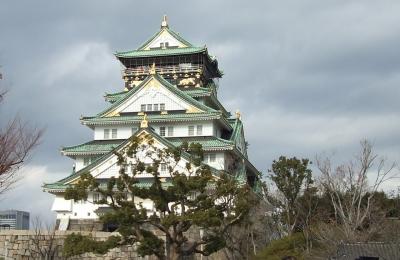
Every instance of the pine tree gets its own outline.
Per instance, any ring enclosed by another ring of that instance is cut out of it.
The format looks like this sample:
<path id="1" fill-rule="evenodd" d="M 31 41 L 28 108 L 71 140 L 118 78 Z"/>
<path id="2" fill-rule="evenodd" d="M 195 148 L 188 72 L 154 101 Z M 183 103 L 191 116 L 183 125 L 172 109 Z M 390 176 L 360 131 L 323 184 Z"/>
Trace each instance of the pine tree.
<path id="1" fill-rule="evenodd" d="M 244 222 L 249 215 L 250 210 L 258 204 L 259 198 L 248 185 L 239 185 L 230 173 L 216 172 L 202 162 L 203 158 L 203 152 L 200 144 L 190 143 L 185 143 L 176 148 L 158 148 L 151 137 L 132 137 L 128 146 L 123 152 L 116 152 L 120 169 L 118 177 L 113 177 L 104 185 L 89 174 L 83 174 L 77 184 L 67 189 L 65 198 L 77 200 L 87 199 L 89 192 L 98 192 L 102 197 L 96 204 L 109 206 L 111 210 L 100 217 L 104 223 L 111 223 L 118 226 L 117 230 L 120 236 L 114 236 L 103 242 L 95 241 L 92 238 L 74 234 L 66 239 L 64 251 L 66 256 L 79 254 L 89 251 L 99 253 L 104 253 L 110 249 L 124 245 L 136 243 L 138 252 L 141 256 L 154 255 L 161 259 L 178 259 L 198 253 L 206 256 L 226 247 L 227 242 L 226 235 L 232 228 Z M 141 187 L 137 176 L 145 172 L 151 174 L 153 181 L 150 187 Z M 150 199 L 155 203 L 151 214 L 138 200 Z M 200 235 L 197 239 L 188 236 L 188 231 L 194 228 L 201 229 Z M 160 176 L 160 166 L 164 164 L 169 175 L 168 181 Z"/>

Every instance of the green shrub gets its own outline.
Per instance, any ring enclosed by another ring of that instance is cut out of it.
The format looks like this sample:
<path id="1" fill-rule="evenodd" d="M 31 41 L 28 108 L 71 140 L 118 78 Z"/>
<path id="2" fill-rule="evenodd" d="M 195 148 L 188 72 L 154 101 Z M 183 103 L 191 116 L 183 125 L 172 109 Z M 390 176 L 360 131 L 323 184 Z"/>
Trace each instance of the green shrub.
<path id="1" fill-rule="evenodd" d="M 78 233 L 79 234 L 72 233 L 66 237 L 64 242 L 63 255 L 66 257 L 68 257 L 82 254 L 86 252 L 91 252 L 99 254 L 105 254 L 108 250 L 117 246 L 120 241 L 120 237 L 115 236 L 111 236 L 105 241 L 98 241 L 94 240 L 91 236 L 84 236 Z"/>
<path id="2" fill-rule="evenodd" d="M 295 256 L 299 260 L 304 260 L 303 253 L 305 250 L 305 241 L 304 237 L 302 233 L 294 233 L 293 235 L 285 237 L 279 240 L 272 241 L 269 245 L 260 251 L 254 258 L 256 260 L 261 260 L 265 259 L 272 260 L 281 260 L 285 256 Z"/>

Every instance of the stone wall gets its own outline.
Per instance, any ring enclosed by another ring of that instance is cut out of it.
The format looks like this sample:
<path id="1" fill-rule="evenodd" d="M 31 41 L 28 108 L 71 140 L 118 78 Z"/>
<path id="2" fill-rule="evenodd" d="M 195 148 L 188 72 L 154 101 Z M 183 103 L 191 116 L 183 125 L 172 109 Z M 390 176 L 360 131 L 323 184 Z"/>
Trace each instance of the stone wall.
<path id="1" fill-rule="evenodd" d="M 56 260 L 67 259 L 61 255 L 65 236 L 74 232 L 78 232 L 84 235 L 90 235 L 96 239 L 101 240 L 105 240 L 110 236 L 116 233 L 105 232 L 69 231 L 56 231 L 54 234 L 43 231 L 39 234 L 32 230 L 0 230 L 0 259 L 4 258 L 4 260 L 14 260 L 52 259 Z M 114 260 L 130 259 L 137 260 L 156 260 L 157 258 L 152 256 L 148 257 L 139 257 L 137 254 L 134 246 L 131 245 L 113 249 L 104 255 L 98 255 L 91 253 L 87 253 L 79 256 L 68 258 L 69 259 L 78 260 L 76 259 L 89 260 L 99 259 Z M 185 258 L 185 260 L 215 260 L 226 259 L 225 255 L 221 252 L 208 257 L 202 257 L 199 255 L 192 257 Z M 38 252 L 38 246 L 42 249 L 48 249 L 51 242 L 53 242 L 52 250 L 47 250 L 54 253 L 54 258 L 43 258 Z M 189 236 L 194 237 L 199 236 L 197 231 L 193 230 Z"/>
<path id="2" fill-rule="evenodd" d="M 42 249 L 48 249 L 51 241 L 53 241 L 52 252 L 54 252 L 54 258 L 47 258 L 50 259 L 65 259 L 62 255 L 63 242 L 66 235 L 72 233 L 72 231 L 56 231 L 53 238 L 51 232 L 50 234 L 44 231 L 40 236 L 35 231 L 29 230 L 0 230 L 0 260 L 2 256 L 6 260 L 16 259 L 18 260 L 44 259 L 38 252 L 38 246 Z M 145 259 L 152 260 L 156 258 L 148 257 L 143 258 L 138 256 L 133 246 L 124 246 L 124 247 L 113 249 L 104 255 L 96 255 L 92 253 L 89 253 L 68 259 L 80 259 L 84 260 L 103 259 L 111 260 L 133 259 Z M 79 232 L 85 235 L 90 234 L 97 239 L 101 240 L 105 240 L 114 233 L 104 232 Z"/>

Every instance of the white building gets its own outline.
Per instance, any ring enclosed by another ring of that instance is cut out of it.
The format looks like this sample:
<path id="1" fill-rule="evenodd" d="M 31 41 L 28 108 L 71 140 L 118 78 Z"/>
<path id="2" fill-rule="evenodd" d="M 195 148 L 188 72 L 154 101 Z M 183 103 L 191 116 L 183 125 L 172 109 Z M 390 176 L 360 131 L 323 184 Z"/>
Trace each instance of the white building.
<path id="1" fill-rule="evenodd" d="M 97 194 L 90 194 L 88 201 L 76 202 L 64 199 L 64 190 L 78 181 L 82 173 L 88 172 L 101 181 L 119 174 L 113 149 L 122 149 L 129 143 L 128 139 L 133 135 L 151 135 L 161 147 L 178 146 L 184 141 L 202 144 L 205 155 L 204 163 L 209 165 L 215 170 L 223 170 L 228 171 L 242 181 L 247 182 L 256 189 L 259 183 L 259 173 L 248 159 L 243 127 L 239 111 L 232 117 L 218 100 L 218 80 L 222 75 L 216 59 L 209 55 L 206 47 L 196 47 L 171 30 L 164 17 L 160 30 L 135 51 L 119 52 L 115 54 L 124 67 L 123 76 L 125 82 L 124 91 L 106 95 L 104 99 L 111 104 L 95 116 L 86 116 L 81 118 L 81 123 L 93 130 L 93 140 L 76 146 L 64 147 L 61 152 L 74 160 L 74 169 L 71 175 L 54 183 L 44 185 L 44 190 L 56 196 L 52 210 L 57 212 L 57 218 L 60 222 L 60 229 L 67 229 L 70 222 L 97 221 L 99 205 L 91 203 L 99 199 Z M 143 173 L 141 185 L 151 185 L 151 177 Z M 146 115 L 149 127 L 140 129 L 140 124 Z M 144 201 L 145 208 L 152 209 L 152 201 Z"/>

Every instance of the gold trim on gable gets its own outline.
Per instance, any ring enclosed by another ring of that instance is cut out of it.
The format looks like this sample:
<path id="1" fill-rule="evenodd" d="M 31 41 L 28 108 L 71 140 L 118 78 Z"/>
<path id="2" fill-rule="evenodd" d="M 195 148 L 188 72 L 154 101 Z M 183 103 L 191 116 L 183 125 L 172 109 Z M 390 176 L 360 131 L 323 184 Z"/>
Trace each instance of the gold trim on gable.
<path id="1" fill-rule="evenodd" d="M 111 111 L 104 116 L 105 117 L 109 117 L 120 116 L 119 112 L 118 112 L 114 110 L 112 111 Z"/>
<path id="2" fill-rule="evenodd" d="M 186 113 L 198 113 L 203 112 L 203 111 L 193 106 L 190 106 L 186 111 Z"/>

